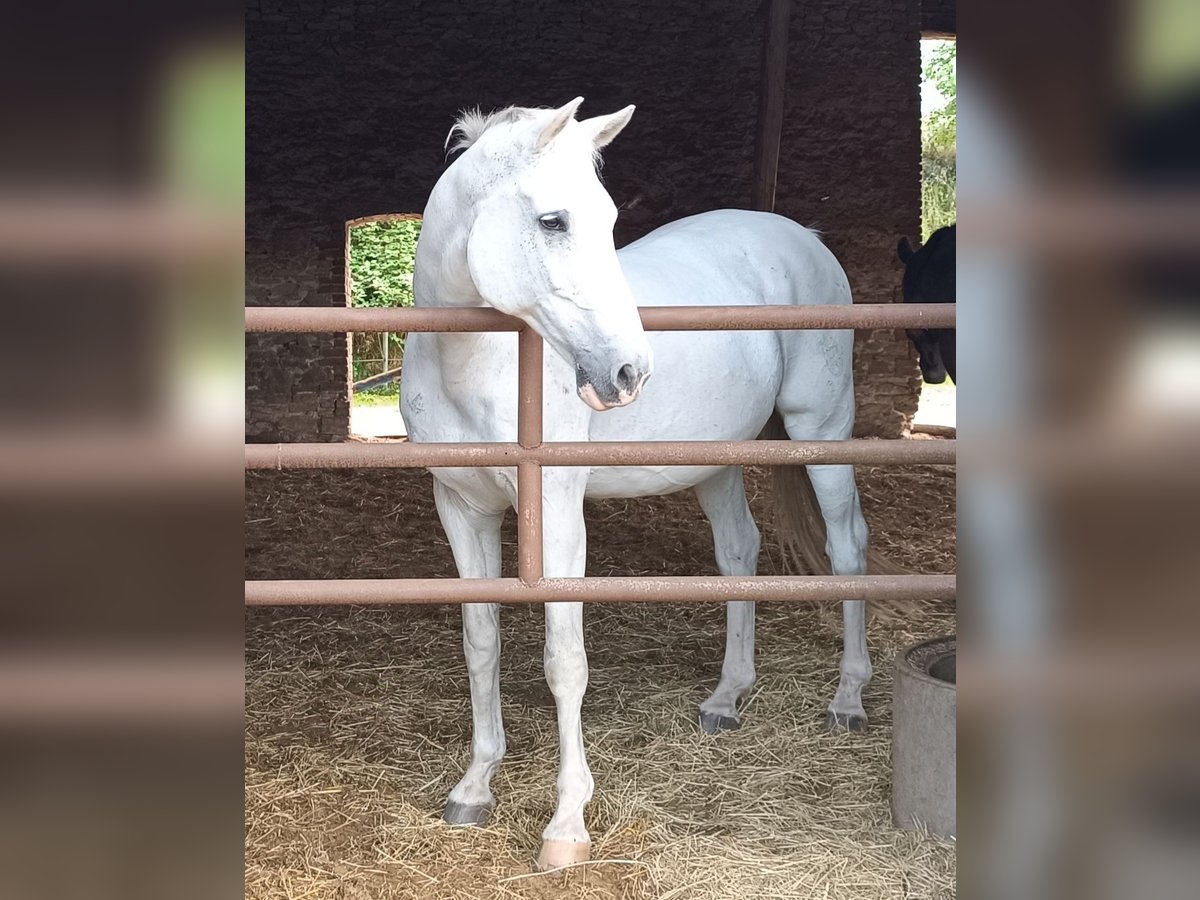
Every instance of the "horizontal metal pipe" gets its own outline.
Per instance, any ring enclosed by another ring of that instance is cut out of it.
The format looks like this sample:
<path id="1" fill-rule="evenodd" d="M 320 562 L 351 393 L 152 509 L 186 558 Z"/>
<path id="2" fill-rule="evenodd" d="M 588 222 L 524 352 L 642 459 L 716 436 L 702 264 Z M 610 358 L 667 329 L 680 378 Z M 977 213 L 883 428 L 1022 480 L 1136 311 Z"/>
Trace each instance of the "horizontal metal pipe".
<path id="1" fill-rule="evenodd" d="M 824 441 L 741 441 L 570 442 L 551 442 L 543 445 L 536 451 L 540 464 L 550 466 L 589 465 L 594 466 L 692 466 L 717 465 L 828 464 L 954 464 L 956 441 L 858 440 Z"/>
<path id="2" fill-rule="evenodd" d="M 396 367 L 374 376 L 369 377 L 354 383 L 352 386 L 352 392 L 357 393 L 373 389 L 384 385 L 399 379 L 401 375 L 401 367 Z"/>
<path id="3" fill-rule="evenodd" d="M 833 306 L 708 306 L 642 307 L 640 311 L 644 327 L 648 331 L 709 330 L 764 330 L 876 328 L 955 328 L 956 304 L 909 304 L 877 303 Z"/>
<path id="4" fill-rule="evenodd" d="M 954 575 L 871 575 L 863 576 L 729 576 L 546 578 L 528 586 L 517 578 L 479 579 L 430 578 L 424 579 L 246 581 L 245 603 L 252 606 L 446 603 L 587 601 L 592 602 L 698 602 L 731 600 L 786 601 L 835 601 L 855 598 L 873 601 L 913 601 L 954 599 L 956 579 Z"/>
<path id="5" fill-rule="evenodd" d="M 334 307 L 245 307 L 245 331 L 250 332 L 273 332 L 306 333 L 351 331 L 366 332 L 449 332 L 520 331 L 524 326 L 523 322 L 491 308 L 452 308 L 432 307 L 380 309 Z"/>
<path id="6" fill-rule="evenodd" d="M 863 328 L 955 328 L 956 304 L 889 304 L 838 306 L 711 306 L 641 307 L 643 325 L 649 331 L 836 329 Z M 250 332 L 446 332 L 520 331 L 525 324 L 492 308 L 413 308 L 373 309 L 334 307 L 245 307 L 245 331 Z"/>
<path id="7" fill-rule="evenodd" d="M 246 444 L 246 469 L 397 468 L 496 466 L 514 466 L 523 459 L 547 466 L 671 466 L 803 464 L 917 465 L 954 464 L 956 456 L 956 441 L 848 440 L 836 441 L 552 442 L 525 450 L 515 443 L 416 443 L 411 442 Z"/>
<path id="8" fill-rule="evenodd" d="M 398 468 L 496 466 L 512 466 L 517 464 L 520 447 L 514 443 L 422 443 L 400 442 L 378 443 L 347 442 L 331 443 L 245 444 L 246 469 Z"/>

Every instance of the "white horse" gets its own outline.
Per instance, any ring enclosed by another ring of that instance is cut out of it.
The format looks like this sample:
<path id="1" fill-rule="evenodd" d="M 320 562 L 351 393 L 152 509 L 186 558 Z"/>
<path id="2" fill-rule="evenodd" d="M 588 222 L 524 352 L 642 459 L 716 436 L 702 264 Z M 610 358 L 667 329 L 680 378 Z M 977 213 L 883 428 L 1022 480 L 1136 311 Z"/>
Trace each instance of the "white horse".
<path id="1" fill-rule="evenodd" d="M 617 210 L 596 174 L 597 153 L 627 125 L 635 107 L 577 122 L 579 98 L 558 109 L 511 108 L 486 116 L 466 113 L 450 132 L 462 152 L 437 182 L 426 208 L 416 258 L 414 289 L 417 306 L 493 307 L 524 320 L 550 344 L 544 365 L 545 441 L 754 439 L 776 412 L 792 440 L 846 439 L 854 422 L 851 330 L 644 333 L 636 306 L 850 304 L 851 296 L 843 270 L 813 232 L 774 214 L 723 209 L 668 224 L 617 253 L 612 234 Z M 658 495 L 693 488 L 713 528 L 718 569 L 725 575 L 755 575 L 761 538 L 747 504 L 741 467 L 547 467 L 544 471 L 544 568 L 546 577 L 580 577 L 585 571 L 584 498 Z M 402 411 L 413 441 L 516 441 L 517 337 L 511 333 L 419 333 L 408 336 L 402 383 Z M 590 842 L 583 811 L 594 790 L 581 732 L 581 704 L 588 678 L 581 602 L 546 604 L 545 674 L 557 707 L 560 747 L 557 807 L 544 833 L 539 866 L 552 869 L 587 858 Z M 468 771 L 450 793 L 444 816 L 452 824 L 481 824 L 495 804 L 489 783 L 505 752 L 498 679 L 498 605 L 463 605 L 464 643 L 473 707 L 472 755 Z M 435 501 L 462 578 L 499 578 L 501 517 L 516 502 L 515 471 L 510 468 L 433 469 Z M 792 468 L 794 489 L 776 500 L 808 525 L 809 563 L 846 575 L 866 572 L 867 535 L 851 465 L 814 465 Z M 700 725 L 708 733 L 739 725 L 739 704 L 754 684 L 754 603 L 728 602 L 725 658 L 719 683 L 700 708 Z M 843 602 L 845 639 L 840 682 L 827 714 L 832 725 L 861 730 L 867 722 L 860 695 L 872 672 L 866 645 L 863 601 Z"/>

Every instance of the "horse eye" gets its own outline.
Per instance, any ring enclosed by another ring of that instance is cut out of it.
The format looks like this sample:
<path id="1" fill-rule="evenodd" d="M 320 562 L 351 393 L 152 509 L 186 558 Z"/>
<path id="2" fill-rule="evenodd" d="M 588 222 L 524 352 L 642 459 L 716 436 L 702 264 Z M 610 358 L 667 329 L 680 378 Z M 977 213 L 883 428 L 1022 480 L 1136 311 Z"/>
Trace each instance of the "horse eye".
<path id="1" fill-rule="evenodd" d="M 565 216 L 559 213 L 552 213 L 540 216 L 538 220 L 540 225 L 544 230 L 551 231 L 566 231 L 567 227 Z"/>

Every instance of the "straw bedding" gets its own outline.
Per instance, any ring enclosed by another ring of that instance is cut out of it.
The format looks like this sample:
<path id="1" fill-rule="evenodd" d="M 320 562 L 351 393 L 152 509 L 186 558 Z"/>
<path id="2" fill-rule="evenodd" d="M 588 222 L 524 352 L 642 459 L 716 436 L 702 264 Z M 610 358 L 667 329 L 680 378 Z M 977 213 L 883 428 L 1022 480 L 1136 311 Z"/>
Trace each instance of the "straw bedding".
<path id="1" fill-rule="evenodd" d="M 457 608 L 447 607 L 250 609 L 246 618 L 246 896 L 252 898 L 698 898 L 944 898 L 954 896 L 955 846 L 892 828 L 889 816 L 890 664 L 898 645 L 955 629 L 953 608 L 936 603 L 872 621 L 869 639 L 877 674 L 864 696 L 872 727 L 866 735 L 830 734 L 822 726 L 823 712 L 836 684 L 841 632 L 836 609 L 760 604 L 757 683 L 739 731 L 708 738 L 696 727 L 697 706 L 717 680 L 723 647 L 723 611 L 719 605 L 590 605 L 585 616 L 591 676 L 584 707 L 584 736 L 597 790 L 588 811 L 593 862 L 565 873 L 537 874 L 531 867 L 552 809 L 557 747 L 553 703 L 541 673 L 541 608 L 512 606 L 503 611 L 502 692 L 509 753 L 492 785 L 499 803 L 486 829 L 455 829 L 440 822 L 441 806 L 468 759 L 470 711 Z M 407 577 L 453 575 L 451 556 L 432 507 L 428 473 L 397 471 L 247 473 L 247 577 Z M 709 530 L 692 495 L 589 505 L 589 574 L 702 574 L 715 571 Z M 923 572 L 949 572 L 954 566 L 954 470 L 942 467 L 862 469 L 858 472 L 865 510 L 877 545 L 896 560 Z M 776 572 L 767 474 L 750 469 L 746 480 L 765 539 L 761 573 Z M 506 575 L 515 567 L 511 522 L 507 525 Z"/>

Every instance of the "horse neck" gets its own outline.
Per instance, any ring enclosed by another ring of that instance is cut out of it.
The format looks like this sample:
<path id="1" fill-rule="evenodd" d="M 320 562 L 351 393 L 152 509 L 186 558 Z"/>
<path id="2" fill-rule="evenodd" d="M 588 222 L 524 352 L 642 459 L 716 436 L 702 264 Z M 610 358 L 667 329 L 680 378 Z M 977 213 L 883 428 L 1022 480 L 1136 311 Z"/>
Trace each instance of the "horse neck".
<path id="1" fill-rule="evenodd" d="M 467 264 L 467 243 L 474 216 L 474 203 L 467 196 L 458 167 L 462 164 L 461 158 L 441 176 L 431 193 L 424 212 L 420 239 L 418 243 L 414 275 L 414 303 L 418 306 L 459 307 L 484 307 L 485 302 L 476 289 Z"/>

